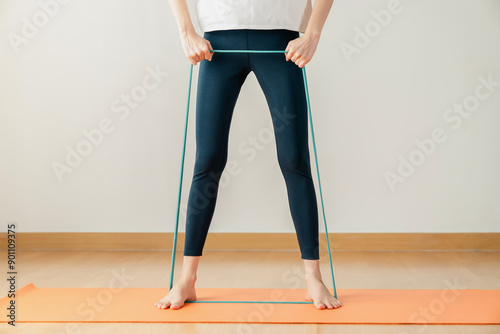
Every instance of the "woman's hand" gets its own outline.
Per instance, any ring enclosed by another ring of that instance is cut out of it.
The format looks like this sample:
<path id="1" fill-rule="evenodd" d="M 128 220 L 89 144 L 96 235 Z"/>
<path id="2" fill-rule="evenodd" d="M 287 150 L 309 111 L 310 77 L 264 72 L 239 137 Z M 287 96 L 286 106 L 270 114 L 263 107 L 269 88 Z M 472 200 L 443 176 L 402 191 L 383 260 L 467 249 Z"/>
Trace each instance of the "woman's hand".
<path id="1" fill-rule="evenodd" d="M 301 68 L 305 66 L 312 58 L 316 50 L 317 46 L 319 42 L 319 36 L 313 36 L 306 34 L 289 42 L 286 49 L 287 53 L 286 54 L 286 61 L 290 60 L 294 63 Z"/>
<path id="2" fill-rule="evenodd" d="M 190 33 L 181 34 L 181 43 L 185 54 L 188 59 L 193 65 L 197 65 L 197 63 L 206 59 L 211 61 L 213 53 L 209 51 L 213 49 L 209 41 L 200 36 L 195 32 L 188 32 Z"/>

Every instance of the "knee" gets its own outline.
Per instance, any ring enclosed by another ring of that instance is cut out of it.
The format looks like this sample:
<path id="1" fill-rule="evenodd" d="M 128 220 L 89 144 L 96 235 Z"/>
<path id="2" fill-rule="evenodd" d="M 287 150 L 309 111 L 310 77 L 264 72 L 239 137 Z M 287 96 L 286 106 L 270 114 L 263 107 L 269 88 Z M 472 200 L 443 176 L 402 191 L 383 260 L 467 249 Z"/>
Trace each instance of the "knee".
<path id="1" fill-rule="evenodd" d="M 310 160 L 308 154 L 301 152 L 291 152 L 286 154 L 282 154 L 278 156 L 279 165 L 283 173 L 297 173 L 301 174 L 310 175 L 311 174 L 310 167 Z"/>
<path id="2" fill-rule="evenodd" d="M 200 178 L 208 175 L 212 177 L 214 181 L 218 182 L 225 167 L 227 160 L 227 155 L 223 152 L 212 151 L 214 152 L 201 153 L 196 155 L 194 173 L 194 178 Z"/>

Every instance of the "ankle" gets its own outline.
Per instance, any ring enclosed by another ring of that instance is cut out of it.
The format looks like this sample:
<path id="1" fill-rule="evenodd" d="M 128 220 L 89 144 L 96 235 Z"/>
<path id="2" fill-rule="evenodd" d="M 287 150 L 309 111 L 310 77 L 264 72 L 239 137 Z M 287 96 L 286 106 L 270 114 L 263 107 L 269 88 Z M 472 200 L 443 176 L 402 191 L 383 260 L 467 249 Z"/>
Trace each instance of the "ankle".
<path id="1" fill-rule="evenodd" d="M 322 281 L 321 274 L 317 273 L 306 273 L 305 277 L 305 281 L 308 282 L 318 281 Z"/>
<path id="2" fill-rule="evenodd" d="M 197 278 L 196 274 L 182 274 L 180 280 L 183 282 L 193 284 L 196 282 Z"/>

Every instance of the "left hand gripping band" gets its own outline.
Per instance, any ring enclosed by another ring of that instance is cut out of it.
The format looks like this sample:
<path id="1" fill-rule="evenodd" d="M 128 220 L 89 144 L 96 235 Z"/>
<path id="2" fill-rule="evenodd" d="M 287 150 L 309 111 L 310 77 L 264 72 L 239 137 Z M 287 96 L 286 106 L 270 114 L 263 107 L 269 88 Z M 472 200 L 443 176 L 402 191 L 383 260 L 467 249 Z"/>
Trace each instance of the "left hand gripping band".
<path id="1" fill-rule="evenodd" d="M 184 164 L 185 153 L 189 114 L 192 79 L 193 66 L 191 63 L 190 70 L 188 92 L 186 113 L 182 153 L 180 179 L 179 185 L 176 218 L 174 233 L 171 266 L 170 275 L 169 292 L 172 289 L 174 273 L 177 240 L 181 195 L 182 187 Z M 331 253 L 325 212 L 324 207 L 322 192 L 317 155 L 315 141 L 308 89 L 305 66 L 302 69 L 307 107 L 314 151 L 318 181 L 325 231 L 326 240 L 328 251 L 333 289 L 335 299 L 337 296 Z M 184 301 L 187 303 L 264 303 L 287 304 L 313 304 L 313 302 L 297 301 Z M 231 53 L 286 53 L 289 51 L 273 50 L 210 50 L 210 52 Z"/>

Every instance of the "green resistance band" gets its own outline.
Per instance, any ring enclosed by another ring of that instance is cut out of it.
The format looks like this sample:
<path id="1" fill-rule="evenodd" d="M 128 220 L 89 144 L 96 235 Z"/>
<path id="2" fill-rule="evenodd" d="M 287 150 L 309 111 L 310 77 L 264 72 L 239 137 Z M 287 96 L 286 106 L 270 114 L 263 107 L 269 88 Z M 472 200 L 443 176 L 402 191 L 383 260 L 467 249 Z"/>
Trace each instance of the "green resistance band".
<path id="1" fill-rule="evenodd" d="M 172 289 L 173 284 L 175 260 L 179 219 L 180 206 L 182 186 L 184 165 L 187 133 L 190 103 L 192 80 L 193 65 L 191 63 L 190 70 L 187 103 L 182 153 L 180 178 L 178 194 L 178 199 L 172 253 L 170 276 L 169 291 Z M 323 218 L 330 265 L 330 269 L 334 293 L 334 297 L 337 298 L 336 288 L 328 233 L 326 218 L 319 171 L 319 167 L 316 148 L 308 89 L 305 66 L 302 69 L 305 91 L 309 120 L 313 144 L 316 166 Z M 258 303 L 281 304 L 313 304 L 313 302 L 305 301 L 201 301 L 195 300 L 197 301 L 186 301 L 186 303 Z M 288 53 L 288 51 L 276 50 L 210 50 L 210 52 L 229 53 Z"/>

